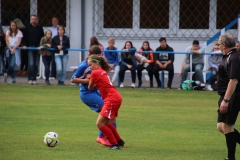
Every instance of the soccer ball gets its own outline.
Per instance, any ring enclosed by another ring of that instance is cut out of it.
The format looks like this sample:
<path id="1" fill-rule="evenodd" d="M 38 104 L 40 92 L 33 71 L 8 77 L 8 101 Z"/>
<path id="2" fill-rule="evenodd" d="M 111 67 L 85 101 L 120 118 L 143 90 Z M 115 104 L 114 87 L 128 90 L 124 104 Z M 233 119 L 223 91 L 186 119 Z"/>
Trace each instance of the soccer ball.
<path id="1" fill-rule="evenodd" d="M 49 147 L 53 147 L 57 146 L 57 145 L 59 142 L 58 134 L 55 132 L 48 132 L 44 137 L 44 141 L 45 145 Z"/>

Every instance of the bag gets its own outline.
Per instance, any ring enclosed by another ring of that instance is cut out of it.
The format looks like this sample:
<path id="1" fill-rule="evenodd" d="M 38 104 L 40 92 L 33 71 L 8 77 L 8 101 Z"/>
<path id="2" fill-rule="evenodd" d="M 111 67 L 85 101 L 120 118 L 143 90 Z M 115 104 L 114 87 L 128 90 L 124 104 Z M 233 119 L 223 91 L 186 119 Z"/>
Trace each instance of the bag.
<path id="1" fill-rule="evenodd" d="M 192 80 L 185 80 L 182 84 L 182 89 L 185 90 L 192 90 L 193 89 L 193 85 L 194 81 Z"/>

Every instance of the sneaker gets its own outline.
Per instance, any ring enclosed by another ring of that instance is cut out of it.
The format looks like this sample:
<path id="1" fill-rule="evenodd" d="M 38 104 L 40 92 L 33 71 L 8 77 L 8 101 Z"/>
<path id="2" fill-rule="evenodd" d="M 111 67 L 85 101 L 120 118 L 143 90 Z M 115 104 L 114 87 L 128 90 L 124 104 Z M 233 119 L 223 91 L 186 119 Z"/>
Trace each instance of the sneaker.
<path id="1" fill-rule="evenodd" d="M 17 74 L 19 76 L 23 73 L 22 69 L 21 71 L 20 69 Z"/>
<path id="2" fill-rule="evenodd" d="M 33 81 L 31 80 L 30 80 L 27 82 L 31 85 L 33 85 Z"/>
<path id="3" fill-rule="evenodd" d="M 49 81 L 45 81 L 46 86 L 47 85 L 51 85 Z"/>
<path id="4" fill-rule="evenodd" d="M 178 90 L 182 90 L 183 89 L 179 87 Z"/>
<path id="5" fill-rule="evenodd" d="M 224 160 L 231 160 L 229 158 L 225 158 Z M 236 160 L 235 158 L 234 160 Z"/>
<path id="6" fill-rule="evenodd" d="M 27 76 L 28 74 L 28 72 L 26 71 L 24 71 L 19 75 L 23 76 Z"/>
<path id="7" fill-rule="evenodd" d="M 113 145 L 109 147 L 109 150 L 120 150 L 120 148 L 118 144 L 114 145 Z"/>
<path id="8" fill-rule="evenodd" d="M 207 85 L 207 90 L 209 91 L 213 91 L 213 88 L 212 90 L 211 85 Z"/>
<path id="9" fill-rule="evenodd" d="M 130 86 L 133 88 L 135 88 L 135 83 L 132 83 Z"/>
<path id="10" fill-rule="evenodd" d="M 141 88 L 142 84 L 142 81 L 139 81 L 138 86 L 138 88 Z"/>
<path id="11" fill-rule="evenodd" d="M 37 83 L 34 79 L 32 82 L 33 85 L 37 85 Z"/>
<path id="12" fill-rule="evenodd" d="M 96 142 L 97 142 L 105 146 L 112 146 L 112 145 L 107 139 L 104 135 L 103 137 L 98 136 L 96 140 Z"/>
<path id="13" fill-rule="evenodd" d="M 13 79 L 8 83 L 11 84 L 15 84 L 16 83 L 15 79 Z"/>
<path id="14" fill-rule="evenodd" d="M 150 81 L 150 88 L 153 88 L 153 83 L 154 82 Z"/>
<path id="15" fill-rule="evenodd" d="M 121 139 L 118 141 L 118 145 L 121 147 L 124 147 L 125 142 Z"/>
<path id="16" fill-rule="evenodd" d="M 7 81 L 7 73 L 4 73 L 3 78 L 4 83 L 8 82 Z"/>
<path id="17" fill-rule="evenodd" d="M 120 88 L 123 88 L 124 86 L 122 82 L 120 85 Z"/>

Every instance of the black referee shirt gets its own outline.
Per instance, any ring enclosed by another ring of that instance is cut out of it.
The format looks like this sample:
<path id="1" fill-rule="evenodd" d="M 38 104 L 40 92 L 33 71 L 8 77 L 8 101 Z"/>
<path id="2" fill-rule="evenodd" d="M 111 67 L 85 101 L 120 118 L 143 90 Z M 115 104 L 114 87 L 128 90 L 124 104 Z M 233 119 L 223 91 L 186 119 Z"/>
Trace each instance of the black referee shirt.
<path id="1" fill-rule="evenodd" d="M 223 59 L 220 65 L 219 66 L 217 82 L 218 89 L 217 90 L 219 95 L 224 96 L 227 89 L 228 84 L 231 78 L 232 79 L 238 79 L 238 83 L 236 87 L 235 92 L 240 92 L 240 53 L 238 53 L 236 49 L 231 49 L 227 55 L 223 55 Z"/>

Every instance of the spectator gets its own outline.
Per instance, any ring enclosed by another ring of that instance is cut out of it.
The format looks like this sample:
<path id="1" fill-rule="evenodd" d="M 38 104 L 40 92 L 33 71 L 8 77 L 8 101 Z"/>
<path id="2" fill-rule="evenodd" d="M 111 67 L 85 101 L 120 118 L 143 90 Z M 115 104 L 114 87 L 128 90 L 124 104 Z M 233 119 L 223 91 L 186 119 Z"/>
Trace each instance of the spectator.
<path id="1" fill-rule="evenodd" d="M 89 49 L 94 45 L 98 45 L 101 50 L 104 50 L 104 48 L 102 44 L 100 43 L 99 43 L 98 39 L 94 36 L 90 38 L 90 42 Z M 101 56 L 105 55 L 103 54 L 105 53 L 101 52 Z M 89 53 L 88 52 L 88 54 L 89 54 Z"/>
<path id="2" fill-rule="evenodd" d="M 236 46 L 235 44 L 236 47 L 236 49 L 239 53 L 240 51 L 240 42 L 238 41 L 236 41 Z"/>
<path id="3" fill-rule="evenodd" d="M 192 71 L 195 71 L 196 73 L 196 77 L 194 78 L 202 83 L 203 83 L 203 75 L 202 71 L 204 66 L 204 58 L 203 54 L 205 51 L 205 47 L 203 46 L 199 46 L 199 42 L 198 40 L 194 40 L 192 46 L 189 46 L 186 50 L 187 53 L 192 53 Z M 180 89 L 182 88 L 181 84 L 187 79 L 188 73 L 190 70 L 190 65 L 185 65 L 183 69 L 181 76 L 180 74 L 181 80 Z M 184 61 L 186 62 L 189 58 L 189 55 L 187 54 Z"/>
<path id="4" fill-rule="evenodd" d="M 58 51 L 55 51 L 55 57 L 56 67 L 57 73 L 58 85 L 65 85 L 64 83 L 66 76 L 66 72 L 67 64 L 69 56 L 68 54 L 68 50 L 65 50 L 71 47 L 70 46 L 70 42 L 69 38 L 65 35 L 64 36 L 65 30 L 66 29 L 62 26 L 59 26 L 58 29 L 58 35 L 53 38 L 52 41 L 52 48 L 54 48 Z"/>
<path id="5" fill-rule="evenodd" d="M 126 70 L 130 70 L 131 72 L 132 83 L 131 86 L 133 88 L 135 88 L 136 74 L 137 62 L 134 55 L 135 55 L 136 49 L 133 45 L 131 41 L 127 41 L 124 46 L 122 50 L 124 51 L 126 51 L 121 54 L 121 62 L 119 74 L 120 82 L 121 82 L 120 85 L 121 88 L 124 87 L 123 81 L 124 81 L 125 72 Z"/>
<path id="6" fill-rule="evenodd" d="M 27 75 L 28 63 L 28 55 L 27 50 L 20 50 L 21 59 L 20 68 L 19 72 L 16 74 L 21 76 L 25 76 Z M 17 25 L 19 30 L 20 30 L 23 34 L 24 32 L 25 27 L 20 19 L 17 18 L 12 21 L 16 22 Z M 23 41 L 21 41 L 21 46 L 23 43 Z M 24 38 L 24 35 L 23 36 Z"/>
<path id="7" fill-rule="evenodd" d="M 4 75 L 4 81 L 6 84 L 7 80 L 7 75 L 11 75 L 12 80 L 11 81 L 10 83 L 12 84 L 16 83 L 15 78 L 15 74 L 14 70 L 15 62 L 18 65 L 20 65 L 20 60 L 18 52 L 19 52 L 18 47 L 21 44 L 22 36 L 23 38 L 22 33 L 21 31 L 17 29 L 17 23 L 12 21 L 11 20 L 9 29 L 6 34 L 6 43 L 7 47 L 6 54 L 6 58 L 8 62 L 9 66 L 8 71 L 6 75 Z"/>
<path id="8" fill-rule="evenodd" d="M 37 15 L 33 15 L 29 18 L 31 19 L 31 23 L 27 26 L 26 27 L 24 31 L 23 45 L 23 49 L 27 49 L 27 47 L 38 47 L 40 43 L 41 38 L 44 36 L 44 32 L 42 27 L 37 24 L 38 20 L 38 19 Z M 38 71 L 39 59 L 40 56 L 39 55 L 37 50 L 28 50 L 28 82 L 31 86 L 32 84 L 36 85 L 37 84 L 36 79 Z"/>
<path id="9" fill-rule="evenodd" d="M 112 71 L 114 68 L 114 73 L 112 77 L 112 83 L 114 83 L 119 74 L 119 68 L 120 70 L 119 61 L 119 53 L 117 52 L 105 51 L 104 54 L 104 56 L 107 60 L 111 68 Z M 104 49 L 107 50 L 117 50 L 117 48 L 113 45 L 115 45 L 115 41 L 114 38 L 109 38 L 108 41 L 108 47 Z"/>
<path id="10" fill-rule="evenodd" d="M 2 32 L 0 28 L 0 77 L 4 76 L 3 75 L 4 60 L 4 56 L 6 44 L 3 32 Z"/>
<path id="11" fill-rule="evenodd" d="M 150 47 L 150 45 L 148 41 L 144 41 L 141 48 L 140 47 L 139 52 L 142 56 L 146 57 L 146 61 L 145 59 L 144 64 L 138 64 L 137 69 L 137 73 L 139 84 L 138 83 L 138 88 L 141 88 L 142 84 L 142 72 L 145 68 L 147 70 L 150 81 L 150 88 L 153 88 L 153 75 L 154 59 L 153 51 Z M 142 53 L 142 51 L 151 51 L 147 53 Z"/>
<path id="12" fill-rule="evenodd" d="M 57 35 L 58 35 L 58 31 L 57 30 L 59 26 L 59 21 L 57 17 L 53 17 L 52 20 L 52 27 L 50 29 L 52 32 L 52 38 Z M 51 77 L 52 79 L 56 79 L 56 67 L 55 58 L 55 54 L 53 51 L 51 58 L 52 56 L 51 65 Z"/>
<path id="13" fill-rule="evenodd" d="M 220 64 L 222 60 L 222 56 L 223 57 L 220 50 L 219 51 L 219 46 L 216 44 L 215 44 L 212 50 L 212 55 L 208 57 L 208 60 L 209 68 L 211 72 L 210 78 L 209 81 L 209 85 L 207 85 L 207 90 L 209 91 L 213 91 L 212 86 L 215 83 L 218 72 L 218 67 Z"/>
<path id="14" fill-rule="evenodd" d="M 166 70 L 168 71 L 168 83 L 167 85 L 168 89 L 171 89 L 172 85 L 172 82 L 174 74 L 174 68 L 173 64 L 174 60 L 174 54 L 164 53 L 155 53 L 154 55 L 155 65 L 153 69 L 153 73 L 157 82 L 158 88 L 161 88 L 161 82 L 159 76 L 159 71 Z M 161 51 L 165 52 L 169 51 L 170 52 L 174 52 L 173 48 L 172 48 L 168 45 L 165 37 L 162 37 L 159 39 L 160 45 L 156 50 L 157 51 Z"/>
<path id="15" fill-rule="evenodd" d="M 52 60 L 52 51 L 48 50 L 45 49 L 52 47 L 51 46 L 52 38 L 52 34 L 51 30 L 47 30 L 45 33 L 44 38 L 43 36 L 40 42 L 40 46 L 37 48 L 41 51 L 38 52 L 42 55 L 43 64 L 44 62 L 45 72 L 45 78 L 46 76 L 45 83 L 46 85 L 50 85 L 49 78 L 50 69 L 50 65 Z"/>

